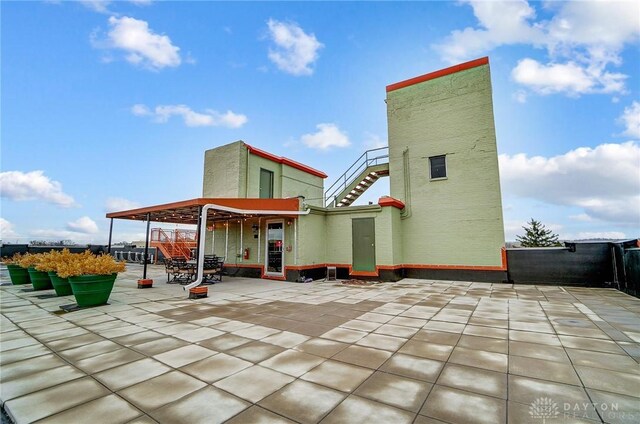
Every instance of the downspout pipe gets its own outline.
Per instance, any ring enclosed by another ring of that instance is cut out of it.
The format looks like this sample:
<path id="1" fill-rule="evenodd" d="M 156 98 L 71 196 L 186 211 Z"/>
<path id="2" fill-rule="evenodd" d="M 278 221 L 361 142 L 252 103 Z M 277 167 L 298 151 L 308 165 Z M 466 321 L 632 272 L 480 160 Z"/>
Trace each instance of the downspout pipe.
<path id="1" fill-rule="evenodd" d="M 205 253 L 204 248 L 206 225 L 201 225 L 199 230 L 198 245 L 198 253 L 196 275 L 197 277 L 195 281 L 190 284 L 183 286 L 183 290 L 187 291 L 201 284 L 204 277 L 203 271 L 204 263 L 204 255 Z M 223 210 L 234 209 L 213 204 L 205 204 L 200 211 L 200 218 L 202 222 L 206 222 L 208 211 L 212 209 Z M 307 215 L 310 213 L 310 209 L 303 211 L 281 211 L 282 214 L 295 215 Z M 259 213 L 272 214 L 278 211 L 259 211 Z M 257 211 L 248 211 L 245 213 L 251 213 L 255 214 Z"/>

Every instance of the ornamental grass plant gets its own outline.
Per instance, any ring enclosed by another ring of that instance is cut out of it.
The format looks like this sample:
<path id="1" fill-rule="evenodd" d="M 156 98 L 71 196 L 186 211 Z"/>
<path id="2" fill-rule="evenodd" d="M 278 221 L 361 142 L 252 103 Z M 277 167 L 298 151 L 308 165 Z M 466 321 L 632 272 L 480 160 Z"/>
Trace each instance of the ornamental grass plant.
<path id="1" fill-rule="evenodd" d="M 97 256 L 92 254 L 89 250 L 79 254 L 71 254 L 63 259 L 61 254 L 57 259 L 57 273 L 60 278 L 65 278 L 86 275 L 110 275 L 125 271 L 125 263 L 115 261 L 113 257 L 109 255 L 101 255 Z"/>

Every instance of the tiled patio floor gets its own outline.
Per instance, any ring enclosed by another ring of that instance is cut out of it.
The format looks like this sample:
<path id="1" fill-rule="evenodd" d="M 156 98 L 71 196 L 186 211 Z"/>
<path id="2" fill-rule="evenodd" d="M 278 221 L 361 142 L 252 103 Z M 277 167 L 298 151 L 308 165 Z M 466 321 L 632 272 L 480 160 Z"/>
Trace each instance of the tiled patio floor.
<path id="1" fill-rule="evenodd" d="M 640 301 L 615 290 L 540 286 L 520 286 L 407 279 L 368 287 L 348 287 L 329 282 L 302 284 L 235 278 L 210 286 L 207 299 L 188 300 L 181 286 L 163 284 L 167 279 L 160 267 L 150 270 L 156 287 L 144 290 L 135 289 L 141 270 L 133 266 L 118 278 L 108 306 L 60 314 L 59 305 L 74 303 L 73 298 L 46 297 L 20 286 L 1 286 L 0 397 L 7 413 L 15 422 L 184 423 L 318 423 L 555 423 L 640 423 Z"/>

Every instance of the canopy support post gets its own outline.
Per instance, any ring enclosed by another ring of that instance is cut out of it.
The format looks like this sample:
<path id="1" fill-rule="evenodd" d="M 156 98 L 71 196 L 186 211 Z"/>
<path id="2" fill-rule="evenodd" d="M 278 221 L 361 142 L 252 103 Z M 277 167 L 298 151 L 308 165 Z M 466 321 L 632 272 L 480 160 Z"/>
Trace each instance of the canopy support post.
<path id="1" fill-rule="evenodd" d="M 111 252 L 112 238 L 113 222 L 113 218 L 110 218 L 110 224 L 108 241 L 107 252 L 109 255 Z"/>
<path id="2" fill-rule="evenodd" d="M 143 260 L 143 280 L 147 280 L 147 261 L 149 244 L 150 234 L 150 213 L 147 213 L 146 216 L 147 225 L 146 226 L 145 246 Z"/>

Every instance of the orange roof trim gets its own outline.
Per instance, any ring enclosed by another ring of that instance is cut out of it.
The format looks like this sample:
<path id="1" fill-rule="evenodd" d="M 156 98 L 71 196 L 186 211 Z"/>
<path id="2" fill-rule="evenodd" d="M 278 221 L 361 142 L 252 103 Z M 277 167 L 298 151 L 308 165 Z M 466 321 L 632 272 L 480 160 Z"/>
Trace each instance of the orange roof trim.
<path id="1" fill-rule="evenodd" d="M 284 164 L 315 176 L 322 178 L 327 178 L 327 174 L 323 172 L 308 166 L 292 160 L 285 157 L 280 157 L 260 149 L 254 147 L 245 143 L 245 147 L 246 146 L 250 153 L 270 160 L 279 163 Z"/>
<path id="2" fill-rule="evenodd" d="M 401 210 L 405 208 L 405 204 L 401 201 L 392 197 L 384 196 L 385 197 L 380 197 L 378 203 L 381 207 L 386 207 L 388 206 L 395 207 Z"/>
<path id="3" fill-rule="evenodd" d="M 488 64 L 489 62 L 488 57 L 484 57 L 433 72 L 389 85 L 386 88 L 386 92 L 390 92 L 402 88 L 417 84 L 423 82 L 469 69 Z"/>

